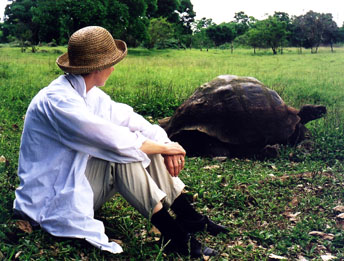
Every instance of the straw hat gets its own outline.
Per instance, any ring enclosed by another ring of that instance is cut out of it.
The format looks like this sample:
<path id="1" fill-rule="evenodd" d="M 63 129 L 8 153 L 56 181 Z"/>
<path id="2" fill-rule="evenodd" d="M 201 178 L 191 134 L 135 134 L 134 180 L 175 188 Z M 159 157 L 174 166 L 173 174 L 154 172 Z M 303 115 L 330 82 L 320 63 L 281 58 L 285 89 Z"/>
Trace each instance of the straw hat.
<path id="1" fill-rule="evenodd" d="M 68 73 L 81 74 L 89 73 L 96 70 L 101 70 L 112 66 L 122 60 L 127 55 L 127 47 L 125 42 L 120 40 L 115 40 L 107 30 L 98 26 L 88 26 L 76 31 L 70 38 L 68 44 L 68 52 L 57 58 L 56 63 L 62 70 Z"/>

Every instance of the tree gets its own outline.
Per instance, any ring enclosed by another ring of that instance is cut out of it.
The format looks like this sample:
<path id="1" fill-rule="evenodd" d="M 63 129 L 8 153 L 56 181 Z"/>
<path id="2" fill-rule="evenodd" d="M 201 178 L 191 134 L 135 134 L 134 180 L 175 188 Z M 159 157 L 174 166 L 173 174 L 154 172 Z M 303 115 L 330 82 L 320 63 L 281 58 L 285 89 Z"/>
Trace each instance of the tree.
<path id="1" fill-rule="evenodd" d="M 146 0 L 147 7 L 146 11 L 146 15 L 148 19 L 152 18 L 155 13 L 157 12 L 158 6 L 157 0 Z"/>
<path id="2" fill-rule="evenodd" d="M 284 21 L 275 16 L 269 16 L 269 18 L 262 21 L 261 29 L 264 31 L 264 38 L 266 42 L 267 46 L 268 46 L 272 49 L 273 53 L 273 54 L 277 54 L 277 52 L 278 48 L 282 48 L 286 42 L 287 34 L 288 36 L 287 29 L 287 23 Z"/>
<path id="3" fill-rule="evenodd" d="M 157 44 L 161 44 L 162 45 L 166 42 L 173 37 L 173 28 L 172 24 L 168 22 L 166 17 L 164 18 L 160 17 L 162 18 L 152 18 L 149 25 L 148 30 L 149 34 L 149 38 L 147 46 L 149 48 L 154 48 Z"/>
<path id="4" fill-rule="evenodd" d="M 191 46 L 191 42 L 192 30 L 191 25 L 194 21 L 195 13 L 190 0 L 86 0 L 82 1 L 68 0 L 13 0 L 11 4 L 6 8 L 6 20 L 3 27 L 3 38 L 7 38 L 12 35 L 22 42 L 29 40 L 36 44 L 40 42 L 57 42 L 57 44 L 66 44 L 71 34 L 81 28 L 90 25 L 97 25 L 102 26 L 109 30 L 113 37 L 123 39 L 130 46 L 135 47 L 148 39 L 148 33 L 149 19 L 154 18 L 165 17 L 169 23 L 173 25 L 174 38 L 178 39 L 183 45 Z"/>
<path id="5" fill-rule="evenodd" d="M 196 16 L 196 13 L 194 12 L 192 3 L 188 0 L 181 0 L 178 10 L 176 11 L 179 15 L 179 21 L 175 26 L 175 37 L 179 40 L 181 44 L 186 46 L 187 47 L 191 47 L 192 43 L 192 25 L 194 21 L 194 17 Z"/>
<path id="6" fill-rule="evenodd" d="M 157 0 L 157 9 L 154 11 L 148 10 L 147 15 L 150 18 L 155 17 L 153 18 L 158 18 L 163 17 L 167 18 L 167 22 L 171 23 L 173 25 L 174 35 L 175 38 L 178 39 L 180 45 L 184 45 L 190 48 L 191 44 L 192 34 L 192 30 L 191 26 L 194 21 L 196 14 L 193 9 L 193 6 L 190 0 Z"/>
<path id="7" fill-rule="evenodd" d="M 238 35 L 243 35 L 247 30 L 248 32 L 249 26 L 249 17 L 242 11 L 235 13 L 234 18 L 234 22 L 235 22 L 237 27 L 236 30 Z"/>
<path id="8" fill-rule="evenodd" d="M 344 42 L 344 22 L 342 26 L 342 27 L 339 28 L 338 33 L 338 42 Z"/>
<path id="9" fill-rule="evenodd" d="M 7 14 L 5 24 L 7 35 L 24 35 L 23 30 L 28 29 L 31 33 L 31 38 L 34 43 L 55 41 L 59 44 L 65 44 L 73 32 L 83 27 L 90 25 L 97 25 L 102 26 L 109 30 L 115 38 L 120 38 L 124 40 L 131 46 L 136 46 L 146 39 L 148 35 L 147 29 L 149 22 L 146 14 L 148 9 L 153 12 L 156 8 L 157 0 L 86 0 L 82 1 L 66 0 L 17 0 L 7 7 Z"/>
<path id="10" fill-rule="evenodd" d="M 219 25 L 214 25 L 210 26 L 206 29 L 206 33 L 209 38 L 214 42 L 216 46 L 219 46 L 226 43 L 231 43 L 231 47 L 232 45 L 233 46 L 232 43 L 236 36 L 236 32 L 235 28 L 236 26 L 234 22 L 229 22 L 231 23 L 222 23 Z M 232 51 L 233 51 L 233 47 L 232 47 Z"/>
<path id="11" fill-rule="evenodd" d="M 179 21 L 179 16 L 177 12 L 174 11 L 178 10 L 180 4 L 179 0 L 157 0 L 157 8 L 156 12 L 151 16 L 156 18 L 160 17 L 164 17 L 168 19 L 166 20 L 171 23 L 177 24 Z"/>
<path id="12" fill-rule="evenodd" d="M 206 32 L 207 28 L 213 25 L 215 25 L 212 20 L 213 19 L 208 19 L 204 17 L 202 19 L 195 21 L 193 25 L 194 29 L 193 35 L 192 37 L 193 47 L 200 48 L 201 52 L 203 48 L 207 48 L 207 49 L 213 45 L 213 41 L 209 38 Z"/>
<path id="13" fill-rule="evenodd" d="M 283 46 L 286 42 L 286 38 L 288 34 L 286 30 L 287 26 L 286 22 L 282 21 L 278 18 L 274 16 L 270 16 L 266 19 L 261 21 L 256 22 L 256 23 L 246 34 L 246 38 L 247 44 L 254 48 L 254 52 L 257 47 L 266 48 L 264 47 L 269 47 L 273 50 L 273 54 L 277 54 L 277 50 Z"/>
<path id="14" fill-rule="evenodd" d="M 331 47 L 331 52 L 333 52 L 333 44 L 339 41 L 340 37 L 339 33 L 339 29 L 337 25 L 333 20 L 332 14 L 328 14 L 330 13 L 326 14 L 322 14 L 321 17 L 323 25 L 324 26 L 323 31 L 322 42 L 325 44 L 329 44 Z"/>
<path id="15" fill-rule="evenodd" d="M 5 17 L 3 27 L 3 37 L 7 38 L 12 35 L 17 38 L 20 42 L 22 47 L 25 41 L 35 42 L 37 39 L 37 27 L 32 21 L 32 9 L 36 4 L 36 0 L 19 0 L 11 2 L 13 3 L 6 6 L 5 11 Z"/>
<path id="16" fill-rule="evenodd" d="M 329 22 L 329 17 L 326 15 L 311 11 L 310 11 L 303 15 L 299 16 L 295 18 L 293 22 L 294 26 L 294 32 L 297 32 L 297 36 L 301 38 L 299 40 L 303 47 L 310 48 L 312 53 L 317 53 L 318 47 L 322 43 L 324 35 L 325 28 L 325 24 Z"/>
<path id="17" fill-rule="evenodd" d="M 191 4 L 190 0 L 181 0 L 179 7 L 177 11 L 179 14 L 179 23 L 182 27 L 183 29 L 182 34 L 192 34 L 192 30 L 191 26 L 194 21 L 194 18 L 196 15 L 195 11 L 194 13 L 192 2 Z"/>
<path id="18" fill-rule="evenodd" d="M 247 31 L 243 36 L 242 34 L 242 39 L 243 43 L 245 43 L 250 46 L 254 49 L 254 55 L 256 52 L 256 48 L 264 48 L 266 47 L 266 43 L 264 38 L 262 36 L 262 32 L 259 28 L 259 26 L 255 27 L 257 28 L 252 28 Z"/>
<path id="19" fill-rule="evenodd" d="M 148 35 L 147 26 L 148 28 L 149 21 L 146 16 L 146 11 L 148 6 L 145 0 L 120 0 L 119 2 L 127 6 L 128 14 L 127 18 L 128 24 L 120 38 L 126 41 L 129 46 L 137 47 L 142 41 L 147 39 Z M 118 12 L 113 15 L 118 17 Z"/>
<path id="20" fill-rule="evenodd" d="M 290 18 L 288 13 L 282 12 L 275 12 L 273 16 L 274 17 L 276 17 L 279 21 L 284 22 L 286 23 L 287 27 L 286 26 L 287 35 L 286 39 L 289 45 L 292 41 L 292 35 L 293 27 L 291 18 Z"/>
<path id="21" fill-rule="evenodd" d="M 297 17 L 294 17 L 292 20 L 291 27 L 291 31 L 290 44 L 299 48 L 299 53 L 302 53 L 302 47 L 304 46 L 303 42 L 305 41 L 305 37 L 303 33 L 302 26 L 302 20 Z"/>
<path id="22" fill-rule="evenodd" d="M 0 23 L 0 42 L 4 42 L 3 31 L 3 23 Z"/>
<path id="23" fill-rule="evenodd" d="M 72 29 L 70 29 L 72 21 L 68 11 L 61 16 L 60 9 L 62 5 L 56 1 L 47 0 L 47 1 L 42 0 L 38 0 L 36 6 L 31 7 L 32 13 L 32 20 L 34 24 L 38 26 L 37 38 L 35 42 L 36 44 L 39 42 L 50 42 L 55 41 L 60 43 L 60 31 L 66 32 L 70 37 Z M 64 43 L 68 40 L 64 40 L 63 43 Z M 66 7 L 65 10 L 69 10 Z M 61 24 L 63 25 L 61 29 Z"/>

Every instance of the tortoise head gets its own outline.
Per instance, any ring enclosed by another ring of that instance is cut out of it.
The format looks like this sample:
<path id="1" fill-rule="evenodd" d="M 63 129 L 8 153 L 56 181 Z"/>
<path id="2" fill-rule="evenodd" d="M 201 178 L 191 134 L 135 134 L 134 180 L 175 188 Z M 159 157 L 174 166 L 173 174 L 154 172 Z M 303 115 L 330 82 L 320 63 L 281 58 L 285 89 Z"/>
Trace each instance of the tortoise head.
<path id="1" fill-rule="evenodd" d="M 302 106 L 298 114 L 301 120 L 300 119 L 300 123 L 304 125 L 310 121 L 323 117 L 326 113 L 327 112 L 326 107 L 327 106 L 319 105 L 307 105 L 309 104 Z"/>

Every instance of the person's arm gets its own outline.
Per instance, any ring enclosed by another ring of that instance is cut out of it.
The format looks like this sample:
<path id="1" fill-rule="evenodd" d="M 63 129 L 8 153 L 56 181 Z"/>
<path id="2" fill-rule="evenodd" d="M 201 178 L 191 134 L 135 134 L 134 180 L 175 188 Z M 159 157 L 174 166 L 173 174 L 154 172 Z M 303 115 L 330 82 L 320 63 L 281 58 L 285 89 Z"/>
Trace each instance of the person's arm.
<path id="1" fill-rule="evenodd" d="M 47 100 L 39 106 L 42 114 L 47 115 L 50 123 L 57 132 L 52 138 L 57 139 L 63 144 L 72 149 L 81 152 L 109 161 L 124 163 L 136 162 L 140 161 L 145 162 L 145 165 L 149 163 L 148 156 L 139 149 L 146 138 L 139 131 L 133 132 L 127 127 L 117 125 L 108 120 L 97 115 L 89 111 L 85 104 L 84 100 L 75 95 L 70 95 L 66 97 L 52 92 L 47 95 Z M 36 118 L 42 117 L 38 115 Z"/>
<path id="2" fill-rule="evenodd" d="M 168 171 L 173 177 L 177 177 L 184 166 L 186 153 L 182 146 L 175 142 L 165 143 L 158 143 L 150 140 L 146 140 L 142 145 L 140 148 L 144 153 L 149 154 L 162 154 L 164 158 L 164 162 Z"/>
<path id="3" fill-rule="evenodd" d="M 111 121 L 121 126 L 125 126 L 129 128 L 133 132 L 137 131 L 141 133 L 146 138 L 156 142 L 163 143 L 171 142 L 166 133 L 164 129 L 159 126 L 160 125 L 153 124 L 148 121 L 141 115 L 135 112 L 132 107 L 126 104 L 116 102 L 112 100 L 108 96 L 102 95 L 102 106 L 109 108 L 110 116 Z"/>

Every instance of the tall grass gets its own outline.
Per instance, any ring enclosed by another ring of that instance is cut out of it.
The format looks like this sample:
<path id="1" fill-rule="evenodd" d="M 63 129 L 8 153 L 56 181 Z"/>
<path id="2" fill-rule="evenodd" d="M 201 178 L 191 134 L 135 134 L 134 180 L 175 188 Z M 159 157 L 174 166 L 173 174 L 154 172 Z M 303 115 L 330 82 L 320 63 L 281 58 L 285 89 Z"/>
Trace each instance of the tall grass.
<path id="1" fill-rule="evenodd" d="M 344 234 L 337 224 L 332 207 L 341 202 L 343 193 L 344 129 L 344 48 L 337 48 L 333 54 L 326 48 L 321 48 L 318 54 L 311 54 L 308 50 L 299 55 L 297 49 L 285 49 L 284 55 L 273 55 L 261 49 L 256 55 L 249 49 L 238 49 L 232 54 L 227 50 L 160 50 L 130 49 L 126 59 L 119 63 L 103 89 L 116 101 L 127 103 L 140 113 L 155 120 L 172 115 L 175 109 L 201 85 L 222 74 L 229 74 L 254 77 L 279 93 L 286 103 L 297 108 L 305 104 L 322 104 L 327 106 L 328 114 L 322 119 L 306 124 L 313 136 L 310 144 L 294 148 L 282 147 L 280 158 L 267 161 L 257 161 L 253 159 L 229 159 L 222 163 L 211 159 L 195 158 L 189 159 L 185 169 L 181 175 L 195 201 L 195 207 L 231 228 L 229 236 L 222 235 L 218 238 L 210 238 L 203 234 L 198 235 L 223 253 L 221 258 L 231 260 L 266 260 L 271 253 L 283 255 L 291 259 L 300 255 L 310 258 L 318 258 L 326 251 L 343 258 L 344 244 Z M 20 230 L 12 219 L 11 209 L 18 180 L 16 175 L 20 137 L 27 106 L 34 95 L 62 73 L 55 63 L 57 57 L 65 48 L 40 48 L 38 53 L 21 53 L 19 48 L 1 47 L 0 52 L 0 156 L 4 156 L 0 164 L 0 259 L 10 259 L 16 257 L 21 260 L 70 259 L 113 260 L 162 258 L 159 247 L 152 243 L 152 237 L 146 231 L 151 225 L 118 196 L 108 203 L 96 216 L 105 222 L 108 236 L 122 240 L 126 252 L 118 257 L 97 250 L 81 241 L 54 238 L 40 230 L 27 234 Z M 335 234 L 333 241 L 316 238 L 307 234 L 314 229 Z M 302 213 L 294 222 L 285 216 L 286 210 Z M 289 204 L 296 197 L 299 203 Z"/>

